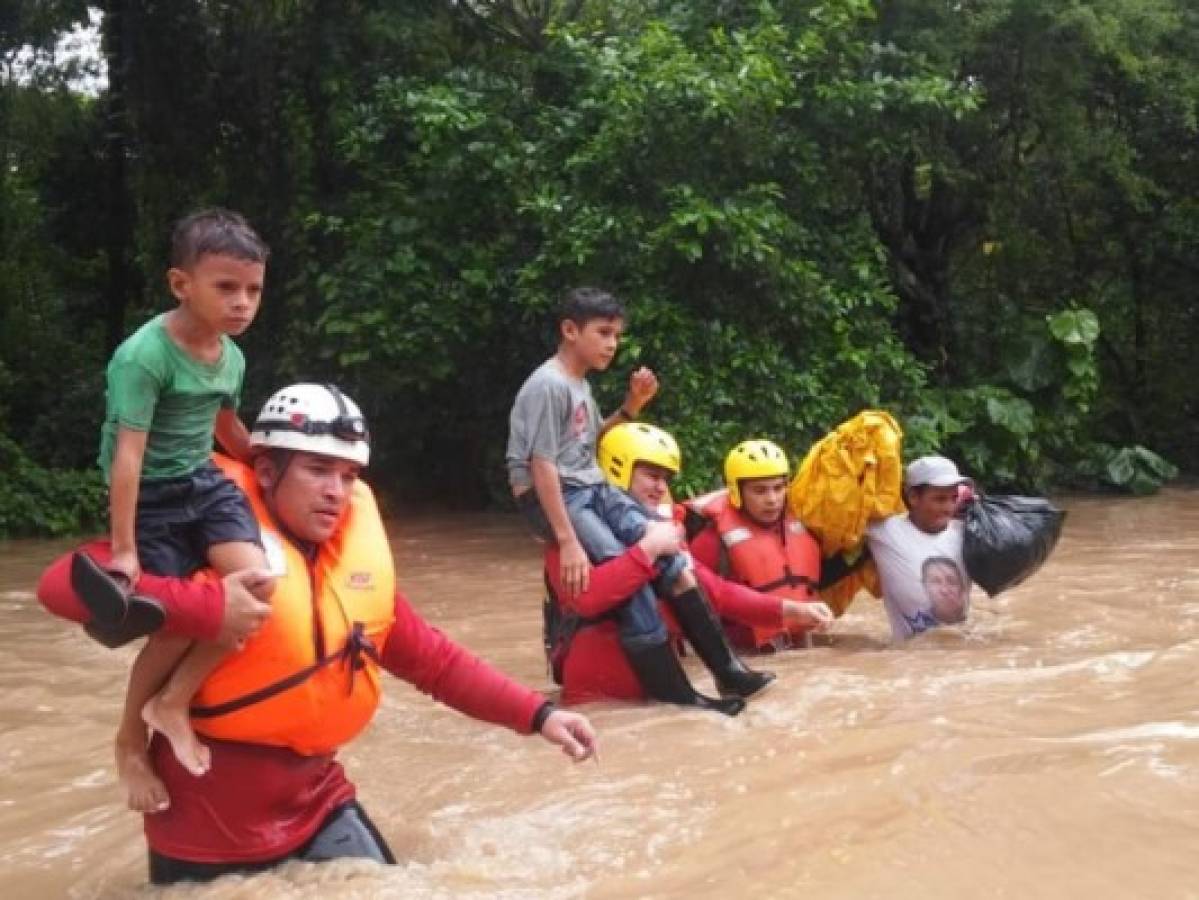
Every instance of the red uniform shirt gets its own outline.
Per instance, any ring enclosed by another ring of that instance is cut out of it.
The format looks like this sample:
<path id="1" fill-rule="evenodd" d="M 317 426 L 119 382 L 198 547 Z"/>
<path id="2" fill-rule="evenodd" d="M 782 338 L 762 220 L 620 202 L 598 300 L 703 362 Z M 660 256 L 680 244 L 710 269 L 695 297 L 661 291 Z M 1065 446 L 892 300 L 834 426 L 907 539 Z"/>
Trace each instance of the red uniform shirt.
<path id="1" fill-rule="evenodd" d="M 563 665 L 562 703 L 572 704 L 605 699 L 641 700 L 645 695 L 620 646 L 618 625 L 613 621 L 605 620 L 581 629 L 575 634 Z M 655 572 L 649 557 L 636 545 L 623 554 L 592 568 L 587 590 L 568 600 L 560 582 L 560 557 L 557 545 L 548 544 L 545 553 L 545 565 L 551 587 L 563 608 L 587 618 L 594 618 L 612 610 L 654 577 Z M 719 616 L 752 625 L 774 627 L 782 624 L 782 601 L 722 578 L 695 557 L 696 576 Z M 680 632 L 666 604 L 660 602 L 659 608 L 673 636 Z"/>
<path id="2" fill-rule="evenodd" d="M 354 798 L 356 790 L 332 755 L 306 757 L 284 748 L 206 740 L 212 752 L 212 770 L 200 778 L 192 776 L 180 766 L 164 740 L 156 740 L 151 749 L 154 764 L 172 799 L 169 810 L 143 817 L 149 846 L 164 856 L 204 863 L 269 861 L 290 853 L 309 841 L 331 810 Z M 452 641 L 421 619 L 399 592 L 395 600 L 395 622 L 381 653 L 381 666 L 436 699 L 475 718 L 527 733 L 544 698 L 509 678 Z M 218 632 L 223 610 L 223 591 L 219 581 L 197 583 L 143 574 L 136 590 L 160 599 L 167 613 L 167 626 L 176 633 L 207 640 Z M 48 567 L 39 584 L 38 597 L 52 613 L 84 622 L 88 615 L 70 588 L 69 553 Z M 109 558 L 107 542 L 96 542 L 84 548 L 102 563 Z"/>
<path id="3" fill-rule="evenodd" d="M 215 577 L 192 580 L 155 575 L 143 572 L 133 592 L 158 599 L 167 614 L 163 631 L 200 640 L 214 640 L 219 633 L 224 607 L 223 585 Z M 76 622 L 87 623 L 90 613 L 75 594 L 70 582 L 71 552 L 56 559 L 43 573 L 37 588 L 38 599 L 50 613 Z M 109 541 L 96 539 L 79 548 L 101 565 L 106 565 L 112 559 Z"/>

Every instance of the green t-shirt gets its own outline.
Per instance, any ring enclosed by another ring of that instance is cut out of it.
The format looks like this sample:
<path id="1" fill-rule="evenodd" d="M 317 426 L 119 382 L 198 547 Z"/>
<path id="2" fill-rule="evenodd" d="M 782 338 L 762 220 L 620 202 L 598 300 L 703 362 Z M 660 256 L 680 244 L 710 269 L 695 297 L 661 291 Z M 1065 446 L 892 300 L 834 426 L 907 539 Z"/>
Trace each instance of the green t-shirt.
<path id="1" fill-rule="evenodd" d="M 221 336 L 222 354 L 218 362 L 209 365 L 192 357 L 171 339 L 165 328 L 164 313 L 147 322 L 117 348 L 107 368 L 106 418 L 102 427 L 99 463 L 107 483 L 115 450 L 118 427 L 149 433 L 140 477 L 144 480 L 178 477 L 194 471 L 208 460 L 213 448 L 215 420 L 220 408 L 236 409 L 240 402 L 245 370 L 244 356 L 228 336 Z"/>

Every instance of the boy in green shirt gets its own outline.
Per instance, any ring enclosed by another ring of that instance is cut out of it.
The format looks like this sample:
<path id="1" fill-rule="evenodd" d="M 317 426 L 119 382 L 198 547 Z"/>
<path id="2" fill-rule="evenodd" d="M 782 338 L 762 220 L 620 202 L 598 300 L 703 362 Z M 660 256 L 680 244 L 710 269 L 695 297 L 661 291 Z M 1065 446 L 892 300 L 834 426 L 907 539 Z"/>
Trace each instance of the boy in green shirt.
<path id="1" fill-rule="evenodd" d="M 109 487 L 112 561 L 104 568 L 82 553 L 72 563 L 72 582 L 93 615 L 88 632 L 111 647 L 147 632 L 151 636 L 134 663 L 116 748 L 118 770 L 127 788 L 130 807 L 144 813 L 164 809 L 170 802 L 146 755 L 147 726 L 166 735 L 178 760 L 196 776 L 209 768 L 209 752 L 191 730 L 188 709 L 192 695 L 228 649 L 154 632 L 163 619 L 153 602 L 130 594 L 142 571 L 182 577 L 208 565 L 223 574 L 250 569 L 263 570 L 251 589 L 265 602 L 273 587 L 258 527 L 245 496 L 211 462 L 214 435 L 231 456 L 249 461 L 249 434 L 237 415 L 245 371 L 244 357 L 229 336 L 242 334 L 252 322 L 260 304 L 268 248 L 240 214 L 214 208 L 189 215 L 175 226 L 167 282 L 179 306 L 147 322 L 117 348 L 107 369 L 106 411 L 98 460 Z"/>

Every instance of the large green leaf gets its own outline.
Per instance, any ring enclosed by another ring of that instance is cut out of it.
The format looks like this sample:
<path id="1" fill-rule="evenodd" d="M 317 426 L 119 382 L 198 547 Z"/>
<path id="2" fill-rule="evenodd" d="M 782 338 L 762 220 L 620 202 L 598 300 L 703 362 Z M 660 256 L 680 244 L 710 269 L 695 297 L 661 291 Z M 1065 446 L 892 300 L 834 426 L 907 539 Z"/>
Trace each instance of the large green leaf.
<path id="1" fill-rule="evenodd" d="M 1050 332 L 1059 341 L 1067 345 L 1091 347 L 1098 338 L 1100 331 L 1098 317 L 1090 309 L 1075 309 L 1064 311 L 1048 318 Z"/>
<path id="2" fill-rule="evenodd" d="M 1027 435 L 1033 432 L 1036 426 L 1035 410 L 1031 403 L 1022 398 L 1011 396 L 1006 397 L 992 396 L 986 399 L 986 409 L 988 417 L 992 423 L 1015 435 Z"/>

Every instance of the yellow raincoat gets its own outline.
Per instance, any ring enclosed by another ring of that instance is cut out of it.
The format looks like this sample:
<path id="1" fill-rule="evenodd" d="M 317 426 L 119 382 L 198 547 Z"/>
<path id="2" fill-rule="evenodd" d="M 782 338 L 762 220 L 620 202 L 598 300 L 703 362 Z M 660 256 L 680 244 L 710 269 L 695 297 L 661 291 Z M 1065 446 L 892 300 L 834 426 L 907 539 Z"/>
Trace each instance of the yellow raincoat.
<path id="1" fill-rule="evenodd" d="M 810 448 L 788 490 L 788 510 L 816 536 L 826 557 L 841 553 L 851 560 L 862 551 L 866 527 L 870 523 L 904 511 L 902 496 L 902 430 L 891 415 L 883 411 L 866 410 L 843 423 Z M 881 594 L 876 567 L 871 560 L 860 569 L 823 592 L 821 596 L 839 617 L 846 610 L 859 589 L 865 588 L 877 597 Z"/>

